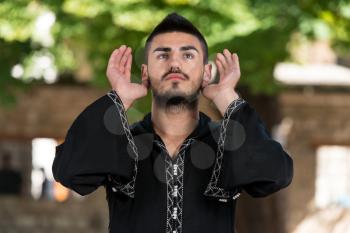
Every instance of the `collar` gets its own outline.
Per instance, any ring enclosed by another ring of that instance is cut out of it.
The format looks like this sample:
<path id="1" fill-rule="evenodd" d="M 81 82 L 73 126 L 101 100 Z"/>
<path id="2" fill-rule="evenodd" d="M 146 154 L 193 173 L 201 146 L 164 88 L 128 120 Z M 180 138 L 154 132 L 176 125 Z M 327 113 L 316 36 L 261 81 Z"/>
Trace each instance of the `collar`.
<path id="1" fill-rule="evenodd" d="M 200 138 L 204 137 L 208 133 L 210 132 L 209 123 L 211 122 L 211 118 L 203 112 L 199 111 L 199 118 L 198 123 L 196 127 L 190 134 L 186 139 L 193 138 L 199 139 Z M 156 132 L 154 131 L 153 124 L 151 117 L 151 111 L 144 116 L 142 120 L 136 123 L 134 128 L 135 134 L 147 133 L 151 133 L 156 136 Z"/>

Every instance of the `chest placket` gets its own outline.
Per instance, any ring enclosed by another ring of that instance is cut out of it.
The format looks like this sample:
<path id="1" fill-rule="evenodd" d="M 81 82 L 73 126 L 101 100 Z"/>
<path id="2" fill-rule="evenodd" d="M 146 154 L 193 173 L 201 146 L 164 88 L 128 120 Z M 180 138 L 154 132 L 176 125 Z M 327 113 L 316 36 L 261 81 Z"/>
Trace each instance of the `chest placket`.
<path id="1" fill-rule="evenodd" d="M 172 159 L 166 150 L 164 145 L 160 147 L 162 147 L 168 155 L 165 158 L 166 183 L 167 185 L 167 214 L 166 233 L 182 233 L 182 228 L 183 206 L 183 193 L 184 185 L 183 181 L 184 171 L 184 165 L 185 153 L 186 149 L 191 143 L 195 139 L 187 139 L 182 145 L 178 153 L 175 157 L 175 159 Z"/>

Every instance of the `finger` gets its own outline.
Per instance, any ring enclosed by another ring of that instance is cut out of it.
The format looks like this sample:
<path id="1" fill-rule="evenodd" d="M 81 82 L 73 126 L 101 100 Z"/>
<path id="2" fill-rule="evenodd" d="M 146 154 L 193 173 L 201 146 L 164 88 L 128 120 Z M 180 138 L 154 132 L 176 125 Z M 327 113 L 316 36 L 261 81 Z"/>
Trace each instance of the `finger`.
<path id="1" fill-rule="evenodd" d="M 124 51 L 120 52 L 122 53 L 119 65 L 119 68 L 122 73 L 124 73 L 126 68 L 126 66 L 125 68 L 126 62 L 130 53 L 129 50 L 128 46 Z"/>
<path id="2" fill-rule="evenodd" d="M 127 68 L 124 66 L 126 66 L 127 60 L 130 54 L 131 50 L 130 46 L 129 48 L 128 46 L 124 53 L 123 57 L 121 58 L 120 65 L 121 67 L 125 67 L 125 70 Z"/>
<path id="3" fill-rule="evenodd" d="M 223 69 L 225 69 L 229 66 L 228 65 L 225 58 L 223 54 L 219 53 L 217 55 L 217 59 L 220 61 L 223 66 Z"/>
<path id="4" fill-rule="evenodd" d="M 223 66 L 220 60 L 218 59 L 217 58 L 215 62 L 217 67 L 217 68 L 219 72 L 219 73 L 220 78 L 223 74 L 224 76 L 224 71 Z"/>
<path id="5" fill-rule="evenodd" d="M 116 49 L 111 53 L 108 63 L 108 67 L 115 67 L 115 63 L 117 53 L 118 55 L 119 49 Z"/>
<path id="6" fill-rule="evenodd" d="M 126 67 L 126 71 L 131 71 L 132 61 L 132 54 L 130 53 L 126 62 L 125 69 Z"/>
<path id="7" fill-rule="evenodd" d="M 224 55 L 227 63 L 230 65 L 234 65 L 233 64 L 232 56 L 229 50 L 228 49 L 224 49 L 223 52 Z"/>
<path id="8" fill-rule="evenodd" d="M 234 59 L 234 65 L 233 67 L 237 75 L 240 76 L 241 74 L 240 68 L 238 55 L 236 54 L 232 54 L 232 58 Z"/>
<path id="9" fill-rule="evenodd" d="M 120 62 L 123 55 L 126 49 L 126 47 L 127 46 L 123 45 L 119 48 L 119 51 L 116 56 L 115 60 L 115 64 L 118 68 L 120 66 Z"/>
<path id="10" fill-rule="evenodd" d="M 128 77 L 130 81 L 131 66 L 132 64 L 132 54 L 129 54 L 128 58 L 126 62 L 125 71 L 126 77 Z"/>
<path id="11" fill-rule="evenodd" d="M 240 70 L 239 59 L 238 55 L 235 53 L 233 53 L 232 56 L 232 58 L 234 62 L 234 68 Z"/>

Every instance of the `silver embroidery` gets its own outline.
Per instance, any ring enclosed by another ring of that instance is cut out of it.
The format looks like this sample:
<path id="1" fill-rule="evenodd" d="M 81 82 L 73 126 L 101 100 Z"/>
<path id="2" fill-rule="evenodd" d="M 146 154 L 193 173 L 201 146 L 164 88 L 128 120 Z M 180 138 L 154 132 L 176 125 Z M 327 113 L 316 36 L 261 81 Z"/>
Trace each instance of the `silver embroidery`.
<path id="1" fill-rule="evenodd" d="M 204 193 L 206 196 L 219 198 L 219 201 L 226 202 L 228 198 L 237 199 L 241 193 L 233 193 L 226 191 L 222 188 L 218 187 L 217 186 L 221 171 L 222 165 L 225 137 L 226 139 L 226 130 L 232 113 L 236 111 L 241 105 L 245 103 L 244 99 L 240 98 L 231 102 L 224 114 L 223 119 L 221 125 L 219 138 L 218 143 L 218 147 L 215 164 L 213 170 L 211 178 L 209 183 Z"/>
<path id="2" fill-rule="evenodd" d="M 135 155 L 134 158 L 134 165 L 133 176 L 132 180 L 125 184 L 122 183 L 110 176 L 107 178 L 114 183 L 113 191 L 119 191 L 132 198 L 134 198 L 135 191 L 135 187 L 137 172 L 138 157 L 139 157 L 137 148 L 132 135 L 130 131 L 129 124 L 127 118 L 125 109 L 122 102 L 120 98 L 115 90 L 112 90 L 107 93 L 108 97 L 112 100 L 117 108 L 122 124 L 125 133 L 127 137 L 128 143 L 130 146 Z"/>
<path id="3" fill-rule="evenodd" d="M 171 158 L 167 151 L 165 146 L 161 141 L 155 140 L 159 147 L 163 150 L 167 152 L 165 159 L 166 182 L 167 186 L 167 210 L 166 229 L 166 233 L 171 233 L 175 232 L 178 233 L 182 233 L 183 206 L 183 195 L 184 185 L 183 181 L 184 169 L 185 149 L 195 140 L 192 138 L 186 140 L 181 146 L 177 155 L 174 162 Z"/>

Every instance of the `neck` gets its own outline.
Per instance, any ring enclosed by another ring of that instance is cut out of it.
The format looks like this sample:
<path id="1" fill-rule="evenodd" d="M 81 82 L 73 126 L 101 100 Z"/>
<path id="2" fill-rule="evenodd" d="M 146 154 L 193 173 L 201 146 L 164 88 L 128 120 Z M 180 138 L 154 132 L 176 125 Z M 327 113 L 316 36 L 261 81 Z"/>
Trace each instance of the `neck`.
<path id="1" fill-rule="evenodd" d="M 166 140 L 182 141 L 195 129 L 199 120 L 198 101 L 190 106 L 186 105 L 172 105 L 164 106 L 159 104 L 155 101 L 152 101 L 152 110 L 151 115 L 154 129 L 157 134 Z"/>

